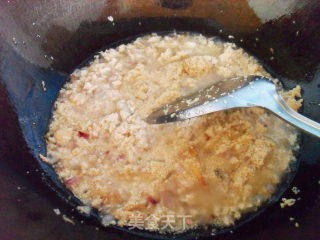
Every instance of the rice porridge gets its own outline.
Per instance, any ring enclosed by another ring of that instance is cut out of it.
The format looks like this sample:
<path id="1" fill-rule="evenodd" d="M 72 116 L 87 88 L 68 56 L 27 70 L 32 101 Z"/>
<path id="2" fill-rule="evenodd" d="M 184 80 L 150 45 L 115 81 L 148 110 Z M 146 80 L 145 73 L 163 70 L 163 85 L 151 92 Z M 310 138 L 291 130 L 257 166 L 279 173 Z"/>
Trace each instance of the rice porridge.
<path id="1" fill-rule="evenodd" d="M 162 229 L 164 224 L 163 216 L 170 216 L 177 226 L 183 230 L 202 225 L 214 224 L 220 226 L 230 226 L 245 212 L 255 210 L 274 193 L 276 187 L 291 161 L 296 161 L 292 151 L 297 149 L 297 131 L 265 110 L 257 107 L 218 112 L 185 121 L 158 125 L 149 125 L 144 120 L 155 109 L 178 98 L 226 78 L 255 74 L 272 78 L 255 59 L 231 43 L 226 43 L 199 35 L 173 34 L 164 37 L 153 34 L 136 39 L 133 43 L 100 52 L 88 66 L 74 71 L 69 81 L 61 91 L 56 103 L 52 121 L 47 134 L 47 156 L 42 159 L 52 164 L 60 178 L 65 184 L 85 205 L 97 208 L 103 217 L 104 225 L 115 224 L 123 226 L 133 226 L 132 218 L 137 216 L 144 221 L 140 224 L 140 228 L 165 232 L 179 230 L 170 228 Z M 301 105 L 299 86 L 283 95 L 289 105 L 296 111 Z M 152 217 L 155 221 L 151 227 L 146 220 Z"/>

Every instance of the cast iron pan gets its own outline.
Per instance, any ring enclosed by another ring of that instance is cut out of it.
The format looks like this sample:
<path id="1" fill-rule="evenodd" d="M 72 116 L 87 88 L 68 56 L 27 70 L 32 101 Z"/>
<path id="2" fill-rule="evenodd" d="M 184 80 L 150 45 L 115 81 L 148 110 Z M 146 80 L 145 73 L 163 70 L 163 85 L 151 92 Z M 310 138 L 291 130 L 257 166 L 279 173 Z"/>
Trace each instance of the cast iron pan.
<path id="1" fill-rule="evenodd" d="M 172 31 L 178 31 L 199 33 L 209 36 L 218 36 L 226 40 L 230 34 L 227 30 L 219 31 L 222 27 L 217 20 L 205 18 L 133 18 L 129 20 L 121 19 L 116 21 L 114 26 L 105 21 L 93 22 L 83 21 L 77 30 L 73 32 L 58 26 L 53 26 L 46 35 L 41 47 L 51 60 L 49 68 L 40 67 L 28 61 L 16 51 L 14 46 L 1 39 L 1 70 L 2 94 L 6 93 L 11 103 L 4 102 L 7 107 L 2 109 L 1 115 L 9 115 L 3 117 L 3 127 L 7 126 L 9 121 L 15 121 L 18 116 L 19 126 L 15 122 L 9 133 L 3 129 L 1 133 L 3 137 L 0 142 L 2 145 L 14 147 L 25 161 L 19 163 L 8 160 L 9 164 L 18 172 L 34 171 L 34 175 L 29 179 L 36 183 L 39 189 L 43 190 L 48 197 L 52 198 L 64 209 L 68 208 L 72 209 L 81 204 L 62 184 L 51 167 L 41 161 L 38 156 L 41 152 L 45 156 L 46 148 L 44 136 L 50 120 L 53 104 L 60 89 L 67 80 L 70 73 L 80 64 L 85 64 L 90 56 L 98 50 L 116 46 L 134 40 L 139 35 L 154 32 L 165 34 Z M 279 21 L 266 23 L 256 33 L 240 33 L 235 35 L 234 42 L 258 58 L 270 72 L 280 78 L 285 88 L 290 88 L 298 84 L 303 86 L 305 103 L 301 113 L 320 122 L 319 94 L 320 74 L 319 68 L 320 58 L 320 34 L 313 31 L 320 28 L 320 5 L 316 4 L 309 8 L 304 9 L 294 15 L 295 23 L 292 27 L 291 19 L 280 19 Z M 221 229 L 217 229 L 214 233 L 219 234 L 232 231 L 259 215 L 265 208 L 278 200 L 289 186 L 298 168 L 301 159 L 303 170 L 308 170 L 309 180 L 316 178 L 320 153 L 320 142 L 310 136 L 302 136 L 301 149 L 297 162 L 292 163 L 277 191 L 257 212 L 249 213 L 239 220 L 234 227 Z M 129 232 L 142 237 L 164 239 L 192 239 L 211 236 L 212 228 L 192 230 L 180 235 L 163 235 L 114 226 L 113 228 Z M 88 216 L 75 213 L 76 218 L 81 219 L 85 218 L 88 223 L 99 226 L 100 218 L 95 210 Z M 293 38 L 296 34 L 297 29 L 302 29 L 299 42 Z M 46 82 L 47 92 L 42 91 L 42 80 Z M 274 49 L 274 55 L 270 58 L 270 46 Z M 301 173 L 300 182 L 305 177 L 305 173 Z M 8 152 L 8 147 L 2 149 Z M 311 197 L 316 193 L 310 192 Z M 14 114 L 10 113 L 14 108 Z M 22 136 L 19 132 L 21 128 Z M 17 140 L 20 145 L 16 145 Z"/>

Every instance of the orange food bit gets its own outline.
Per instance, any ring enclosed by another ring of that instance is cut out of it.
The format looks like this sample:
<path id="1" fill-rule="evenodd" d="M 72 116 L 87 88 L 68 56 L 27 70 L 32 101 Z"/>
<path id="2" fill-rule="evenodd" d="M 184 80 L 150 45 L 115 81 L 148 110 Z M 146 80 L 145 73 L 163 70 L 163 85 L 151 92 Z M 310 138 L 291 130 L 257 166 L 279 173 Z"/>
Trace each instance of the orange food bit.
<path id="1" fill-rule="evenodd" d="M 192 146 L 189 147 L 189 152 L 192 157 L 196 157 L 196 151 L 194 147 Z"/>
<path id="2" fill-rule="evenodd" d="M 205 139 L 207 141 L 209 141 L 211 138 L 211 136 L 207 135 L 209 134 L 204 133 Z"/>

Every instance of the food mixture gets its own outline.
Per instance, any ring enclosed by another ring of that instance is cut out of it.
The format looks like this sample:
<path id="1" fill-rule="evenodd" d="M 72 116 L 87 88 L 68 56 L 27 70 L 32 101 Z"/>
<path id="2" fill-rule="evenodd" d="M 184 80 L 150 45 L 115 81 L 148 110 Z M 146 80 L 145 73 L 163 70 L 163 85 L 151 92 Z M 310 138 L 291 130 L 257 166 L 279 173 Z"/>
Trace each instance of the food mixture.
<path id="1" fill-rule="evenodd" d="M 55 109 L 47 136 L 47 156 L 44 160 L 50 162 L 63 182 L 85 205 L 97 208 L 101 212 L 103 224 L 116 224 L 133 228 L 177 232 L 199 226 L 211 224 L 226 226 L 232 225 L 245 212 L 254 211 L 276 191 L 277 185 L 288 168 L 289 163 L 295 160 L 293 152 L 298 148 L 296 130 L 264 109 L 256 107 L 218 112 L 184 121 L 159 125 L 149 125 L 144 120 L 152 111 L 169 102 L 226 78 L 249 75 L 260 75 L 272 78 L 257 61 L 235 45 L 199 35 L 173 34 L 164 37 L 153 34 L 137 39 L 132 43 L 99 53 L 88 66 L 74 71 L 70 80 L 61 91 L 55 105 Z M 296 110 L 301 106 L 299 86 L 283 95 L 291 107 Z"/>

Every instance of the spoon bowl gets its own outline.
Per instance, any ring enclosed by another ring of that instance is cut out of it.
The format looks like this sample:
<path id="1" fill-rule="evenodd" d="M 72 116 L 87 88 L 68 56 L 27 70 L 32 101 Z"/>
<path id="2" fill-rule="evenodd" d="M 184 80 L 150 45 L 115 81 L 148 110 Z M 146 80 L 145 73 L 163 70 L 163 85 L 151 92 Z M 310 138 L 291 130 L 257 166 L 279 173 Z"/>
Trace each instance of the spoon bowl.
<path id="1" fill-rule="evenodd" d="M 180 98 L 158 109 L 149 115 L 146 121 L 151 124 L 158 124 L 184 120 L 215 112 L 234 108 L 238 108 L 258 106 L 267 109 L 293 126 L 313 136 L 320 138 L 320 124 L 312 120 L 307 118 L 293 110 L 285 101 L 280 94 L 281 88 L 268 78 L 260 76 L 252 75 L 248 76 L 226 79 L 190 95 L 185 97 Z"/>

